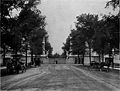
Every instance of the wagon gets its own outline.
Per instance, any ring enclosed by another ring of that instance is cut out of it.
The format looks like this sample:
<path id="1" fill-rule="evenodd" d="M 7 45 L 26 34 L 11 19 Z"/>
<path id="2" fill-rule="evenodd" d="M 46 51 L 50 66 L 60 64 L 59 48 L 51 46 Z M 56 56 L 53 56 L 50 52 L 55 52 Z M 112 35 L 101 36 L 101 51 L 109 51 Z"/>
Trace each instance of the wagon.
<path id="1" fill-rule="evenodd" d="M 111 65 L 113 69 L 114 65 L 113 58 L 105 58 L 105 62 L 102 62 L 98 65 L 100 65 L 99 69 L 102 71 L 105 67 L 107 67 L 106 70 L 109 71 L 109 68 Z"/>

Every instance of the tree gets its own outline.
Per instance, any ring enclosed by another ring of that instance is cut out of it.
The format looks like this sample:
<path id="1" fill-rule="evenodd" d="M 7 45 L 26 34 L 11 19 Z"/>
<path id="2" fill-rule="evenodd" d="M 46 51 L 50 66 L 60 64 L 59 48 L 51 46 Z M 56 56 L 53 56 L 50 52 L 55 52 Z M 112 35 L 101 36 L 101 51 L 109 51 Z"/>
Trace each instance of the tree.
<path id="1" fill-rule="evenodd" d="M 111 48 L 115 48 L 119 49 L 119 20 L 118 15 L 112 15 L 110 16 L 111 15 L 103 17 L 104 20 L 107 28 L 107 32 L 109 33 L 109 41 Z"/>
<path id="2" fill-rule="evenodd" d="M 1 32 L 2 40 L 1 38 L 2 43 L 1 43 L 2 45 L 0 46 L 4 48 L 4 46 L 10 46 L 17 54 L 17 52 L 20 48 L 20 42 L 22 38 L 21 39 L 22 35 L 20 31 L 19 31 L 21 27 L 19 25 L 19 20 L 21 19 L 18 19 L 19 13 L 18 16 L 12 16 L 13 9 L 14 10 L 16 9 L 18 11 L 26 9 L 31 9 L 33 6 L 35 9 L 35 5 L 37 5 L 39 0 L 9 0 L 5 1 L 7 0 L 2 0 L 0 5 L 1 5 L 0 9 L 1 17 Z M 9 38 L 9 39 L 7 38 L 8 36 Z"/>
<path id="3" fill-rule="evenodd" d="M 61 48 L 65 51 L 68 51 L 69 53 L 70 47 L 70 34 L 66 40 L 66 43 L 62 43 L 65 45 Z"/>
<path id="4" fill-rule="evenodd" d="M 71 31 L 71 35 L 72 39 L 71 37 L 72 47 L 72 51 L 74 55 L 78 55 L 78 58 L 80 64 L 80 55 L 83 55 L 83 59 L 84 57 L 86 47 L 85 44 L 85 39 L 81 31 L 79 30 L 74 30 L 74 29 Z M 81 60 L 84 61 L 84 60 L 85 59 Z M 83 63 L 84 63 L 84 62 L 83 61 Z"/>
<path id="5" fill-rule="evenodd" d="M 20 29 L 21 27 L 20 31 L 22 34 L 22 38 L 26 39 L 25 40 L 26 46 L 26 48 L 29 43 L 30 45 L 31 53 L 37 55 L 43 54 L 42 53 L 42 42 L 44 35 L 45 37 L 46 32 L 45 27 L 46 23 L 45 20 L 45 16 L 41 15 L 41 14 L 40 10 L 36 9 L 34 11 L 30 9 L 25 9 L 21 11 L 18 18 Z M 27 59 L 27 55 L 26 56 L 26 61 Z M 34 42 L 34 38 L 36 39 Z M 27 51 L 27 47 L 26 50 Z M 25 53 L 27 54 L 27 52 Z"/>
<path id="6" fill-rule="evenodd" d="M 120 40 L 120 37 L 119 36 L 120 36 L 119 28 L 118 27 L 119 27 L 119 22 L 120 22 L 120 9 L 119 8 L 120 8 L 120 3 L 119 3 L 120 1 L 119 0 L 111 0 L 107 2 L 106 7 L 112 6 L 114 11 L 115 10 L 118 9 L 119 11 L 118 11 L 118 14 L 114 16 L 110 17 L 111 19 L 109 19 L 113 21 L 112 23 L 113 23 L 113 25 L 115 25 L 117 27 L 116 29 L 117 30 L 117 32 L 115 31 L 115 28 L 113 29 L 114 30 L 112 34 L 113 34 L 113 36 L 114 38 L 112 38 L 112 43 L 119 46 L 119 48 L 117 47 L 118 48 L 118 51 L 120 49 L 120 41 L 118 41 L 118 40 Z M 115 36 L 117 37 L 115 38 Z M 116 42 L 114 43 L 114 42 Z M 114 18 L 113 17 L 114 17 Z M 114 23 L 113 22 L 114 22 Z M 117 25 L 117 26 L 116 25 Z M 115 32 L 114 31 L 115 31 Z M 117 41 L 116 41 L 117 40 Z M 119 52 L 119 51 L 118 52 Z"/>
<path id="7" fill-rule="evenodd" d="M 52 56 L 55 58 L 59 58 L 61 56 L 57 53 L 56 53 Z"/>
<path id="8" fill-rule="evenodd" d="M 21 34 L 19 30 L 18 32 L 19 28 L 16 26 L 18 25 L 17 20 L 18 19 L 14 18 L 12 19 L 13 18 L 7 19 L 8 20 L 7 25 L 1 25 L 1 46 L 4 50 L 5 46 L 9 46 L 13 51 L 16 55 L 21 46 Z M 4 57 L 5 59 L 5 54 L 6 54 L 4 51 L 3 55 L 4 53 Z"/>
<path id="9" fill-rule="evenodd" d="M 48 42 L 50 41 L 46 41 L 46 45 L 45 46 L 46 52 L 48 52 L 48 57 L 52 57 L 52 53 L 53 49 L 50 43 Z"/>
<path id="10" fill-rule="evenodd" d="M 67 57 L 66 52 L 64 49 L 63 52 L 61 55 L 62 58 L 66 58 Z"/>
<path id="11" fill-rule="evenodd" d="M 33 49 L 33 54 L 37 55 L 41 55 L 43 50 L 42 49 L 42 48 L 43 43 L 42 45 L 43 41 L 44 36 L 48 33 L 43 29 L 38 29 L 40 28 L 33 30 L 32 35 L 30 37 L 30 44 L 32 51 Z"/>
<path id="12" fill-rule="evenodd" d="M 84 59 L 85 47 L 86 49 L 85 43 L 85 39 L 81 31 L 73 29 L 72 31 L 71 29 L 71 34 L 70 32 L 68 39 L 67 37 L 66 42 L 62 48 L 63 49 L 63 53 L 66 57 L 66 52 L 67 50 L 70 54 L 70 46 L 72 50 L 71 53 L 74 55 L 78 55 L 79 62 L 80 64 L 80 55 L 84 55 L 83 56 Z M 72 43 L 72 45 L 69 44 Z M 83 59 L 83 61 L 84 61 L 84 60 Z"/>
<path id="13" fill-rule="evenodd" d="M 99 59 L 101 55 L 102 57 L 102 62 L 104 58 L 103 58 L 105 53 L 106 54 L 107 54 L 108 48 L 109 48 L 106 35 L 105 33 L 101 31 L 97 31 L 95 35 L 94 34 L 93 47 L 93 51 L 96 51 L 99 55 Z M 100 59 L 99 60 L 100 62 Z"/>
<path id="14" fill-rule="evenodd" d="M 114 9 L 118 7 L 120 7 L 119 2 L 119 0 L 111 0 L 107 2 L 106 7 L 110 6 L 111 5 Z"/>
<path id="15" fill-rule="evenodd" d="M 1 47 L 6 48 L 3 46 L 10 46 L 15 52 L 16 53 L 22 49 L 24 50 L 22 51 L 26 51 L 26 63 L 27 61 L 27 51 L 28 47 L 27 46 L 30 45 L 33 54 L 33 51 L 36 54 L 41 54 L 42 52 L 42 40 L 45 34 L 46 34 L 45 27 L 46 23 L 45 20 L 45 16 L 41 15 L 41 11 L 36 8 L 36 5 L 40 3 L 38 2 L 41 0 L 6 0 L 2 0 L 1 3 L 1 10 L 0 8 L 1 18 L 2 22 L 1 23 L 2 45 Z M 12 16 L 12 14 L 15 9 L 18 11 L 18 15 L 14 16 Z M 37 40 L 35 41 L 30 40 L 32 39 L 34 40 L 34 33 L 35 35 Z M 21 48 L 23 43 L 24 45 L 25 43 L 26 47 L 27 48 Z M 8 38 L 9 36 L 9 40 Z M 34 47 L 34 51 L 33 49 Z"/>
<path id="16" fill-rule="evenodd" d="M 77 30 L 81 31 L 83 35 L 85 40 L 88 44 L 89 52 L 89 56 L 90 62 L 91 64 L 91 50 L 92 46 L 93 42 L 92 44 L 93 40 L 93 37 L 95 33 L 96 29 L 96 27 L 98 20 L 98 15 L 87 14 L 83 14 L 81 15 L 76 17 L 77 19 L 77 21 L 76 26 Z"/>
<path id="17" fill-rule="evenodd" d="M 109 54 L 109 58 L 112 54 L 112 49 L 118 49 L 119 47 L 119 22 L 118 24 L 119 20 L 118 17 L 113 15 L 109 15 L 109 16 L 104 15 L 102 19 L 100 20 L 99 21 L 97 27 L 97 29 L 94 35 L 93 42 L 93 51 L 95 51 L 100 55 L 102 55 L 102 60 L 103 62 L 103 58 L 104 54 Z"/>
<path id="18" fill-rule="evenodd" d="M 48 40 L 48 36 L 47 35 L 46 37 L 47 33 L 45 29 L 41 29 L 39 28 L 34 30 L 33 29 L 32 35 L 30 37 L 30 43 L 31 49 L 33 53 L 33 54 L 37 55 L 41 55 L 43 52 L 43 39 L 45 39 L 45 52 L 49 52 L 48 53 L 49 58 L 52 54 L 52 49 L 51 45 Z"/>

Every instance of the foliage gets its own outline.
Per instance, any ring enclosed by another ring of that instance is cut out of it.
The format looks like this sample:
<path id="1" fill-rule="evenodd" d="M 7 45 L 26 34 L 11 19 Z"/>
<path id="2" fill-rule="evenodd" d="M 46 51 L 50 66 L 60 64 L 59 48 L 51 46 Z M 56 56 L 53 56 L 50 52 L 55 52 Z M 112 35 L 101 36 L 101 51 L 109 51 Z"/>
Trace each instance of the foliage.
<path id="1" fill-rule="evenodd" d="M 47 35 L 46 37 L 47 33 L 45 29 L 38 28 L 38 29 L 33 30 L 30 37 L 30 43 L 31 49 L 32 49 L 34 54 L 39 55 L 43 53 L 43 38 L 45 38 L 45 51 L 47 52 L 48 50 L 48 55 L 49 57 L 52 53 L 52 49 L 51 45 L 48 40 L 48 36 Z"/>
<path id="2" fill-rule="evenodd" d="M 72 47 L 71 45 L 73 54 L 79 54 L 77 55 L 84 54 L 86 46 L 85 45 L 85 40 L 83 35 L 81 31 L 79 30 L 73 30 L 71 31 L 71 35 L 72 39 L 71 37 Z"/>
<path id="3" fill-rule="evenodd" d="M 53 47 L 52 49 L 50 42 L 49 44 L 49 40 L 48 42 L 47 40 L 45 48 L 48 53 L 48 57 L 52 57 L 52 55 Z"/>
<path id="4" fill-rule="evenodd" d="M 106 7 L 110 6 L 111 5 L 114 9 L 120 6 L 119 4 L 119 0 L 111 0 L 107 2 Z"/>
<path id="5" fill-rule="evenodd" d="M 68 36 L 67 40 L 66 38 L 66 43 L 62 43 L 65 45 L 61 48 L 65 51 L 69 51 L 70 49 L 70 37 Z"/>
<path id="6" fill-rule="evenodd" d="M 67 56 L 66 51 L 64 49 L 63 52 L 61 55 L 62 58 L 66 58 Z"/>
<path id="7" fill-rule="evenodd" d="M 111 17 L 110 15 L 108 16 L 104 15 L 106 16 L 103 16 L 103 19 L 99 21 L 99 25 L 98 25 L 99 27 L 96 31 L 96 32 L 94 36 L 94 44 L 93 42 L 94 46 L 93 47 L 96 52 L 97 50 L 97 53 L 101 53 L 102 52 L 106 54 L 110 54 L 112 53 L 112 49 L 114 48 L 118 49 L 119 47 L 119 21 L 118 17 L 113 15 Z"/>
<path id="8" fill-rule="evenodd" d="M 37 0 L 2 0 L 0 6 L 1 4 L 0 14 L 1 12 L 1 34 L 2 38 L 1 40 L 2 44 L 1 42 L 1 47 L 6 46 L 10 46 L 13 50 L 17 52 L 20 48 L 21 45 L 22 33 L 19 31 L 21 27 L 18 25 L 20 24 L 19 21 L 21 19 L 18 19 L 18 16 L 12 16 L 13 9 L 14 10 L 20 11 L 18 10 L 20 9 L 22 10 L 27 9 L 32 9 L 30 8 L 34 6 L 36 1 L 39 1 Z"/>
<path id="9" fill-rule="evenodd" d="M 76 29 L 76 31 L 74 28 L 71 32 L 69 36 L 71 36 L 71 39 L 67 38 L 66 42 L 62 48 L 64 49 L 62 50 L 69 50 L 70 46 L 70 40 L 72 43 L 72 47 L 71 45 L 73 53 L 74 54 L 84 54 L 85 50 L 87 47 L 85 44 L 86 41 L 88 43 L 88 48 L 91 49 L 96 52 L 100 55 L 109 54 L 111 55 L 112 53 L 112 49 L 119 49 L 119 18 L 118 16 L 120 15 L 104 15 L 101 20 L 99 20 L 97 15 L 87 14 L 83 14 L 79 16 L 77 16 Z M 89 49 L 89 53 L 90 53 L 90 51 Z"/>
<path id="10" fill-rule="evenodd" d="M 41 11 L 36 8 L 36 5 L 39 4 L 40 0 L 6 0 L 2 0 L 1 3 L 1 21 L 1 29 L 2 43 L 1 47 L 8 46 L 16 52 L 16 53 L 21 50 L 25 51 L 26 47 L 25 45 L 29 45 L 31 48 L 29 49 L 33 49 L 33 53 L 37 54 L 41 54 L 42 52 L 42 42 L 43 38 L 47 33 L 45 29 L 46 22 L 45 21 L 46 16 L 41 15 Z M 15 16 L 12 16 L 13 13 L 19 13 Z M 17 10 L 17 12 L 14 12 L 14 10 Z M 48 45 L 50 46 L 49 42 Z"/>
<path id="11" fill-rule="evenodd" d="M 56 53 L 52 56 L 55 58 L 59 58 L 61 56 L 57 53 Z"/>

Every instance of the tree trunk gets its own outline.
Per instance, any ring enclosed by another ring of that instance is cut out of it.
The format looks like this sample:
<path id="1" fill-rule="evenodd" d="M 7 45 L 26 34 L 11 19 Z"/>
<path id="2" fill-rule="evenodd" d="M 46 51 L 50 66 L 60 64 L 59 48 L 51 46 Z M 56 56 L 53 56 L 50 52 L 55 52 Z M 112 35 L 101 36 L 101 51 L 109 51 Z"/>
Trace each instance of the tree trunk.
<path id="1" fill-rule="evenodd" d="M 15 50 L 15 60 L 18 61 L 17 54 L 17 47 Z"/>
<path id="2" fill-rule="evenodd" d="M 99 56 L 99 64 L 101 62 L 100 59 L 100 53 Z"/>
<path id="3" fill-rule="evenodd" d="M 104 62 L 104 55 L 102 51 L 102 62 Z"/>
<path id="4" fill-rule="evenodd" d="M 77 62 L 77 58 L 75 58 L 75 65 Z"/>
<path id="5" fill-rule="evenodd" d="M 5 56 L 6 54 L 5 49 L 5 45 L 4 43 L 3 54 L 3 65 L 6 65 L 5 60 Z"/>
<path id="6" fill-rule="evenodd" d="M 112 54 L 112 48 L 110 48 L 109 53 L 109 58 L 111 58 Z"/>
<path id="7" fill-rule="evenodd" d="M 33 59 L 33 50 L 31 48 L 31 60 L 32 66 L 34 64 Z"/>
<path id="8" fill-rule="evenodd" d="M 85 54 L 83 53 L 82 63 L 84 66 L 84 56 Z"/>
<path id="9" fill-rule="evenodd" d="M 15 55 L 17 55 L 17 49 L 15 49 Z"/>
<path id="10" fill-rule="evenodd" d="M 78 64 L 80 64 L 80 60 L 79 51 L 78 54 Z"/>
<path id="11" fill-rule="evenodd" d="M 26 46 L 26 68 L 27 66 L 27 44 Z"/>
<path id="12" fill-rule="evenodd" d="M 89 44 L 89 59 L 91 65 L 91 48 Z"/>

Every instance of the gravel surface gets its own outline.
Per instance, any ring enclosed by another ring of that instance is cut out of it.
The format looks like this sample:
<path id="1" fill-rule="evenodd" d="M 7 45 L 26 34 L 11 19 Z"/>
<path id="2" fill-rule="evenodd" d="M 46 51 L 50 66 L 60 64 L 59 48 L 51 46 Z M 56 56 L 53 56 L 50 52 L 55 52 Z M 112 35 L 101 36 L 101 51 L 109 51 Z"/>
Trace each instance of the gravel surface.
<path id="1" fill-rule="evenodd" d="M 117 74 L 115 74 L 115 75 L 108 72 L 92 71 L 85 67 L 80 66 L 75 67 L 75 65 L 59 64 L 45 64 L 47 65 L 42 65 L 42 67 L 34 68 L 32 68 L 26 71 L 25 73 L 11 76 L 0 77 L 2 78 L 1 81 L 2 82 L 1 87 L 2 90 L 21 91 L 120 91 L 119 84 L 119 78 Z"/>

